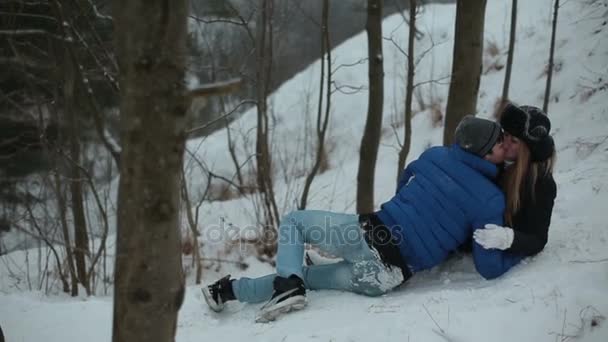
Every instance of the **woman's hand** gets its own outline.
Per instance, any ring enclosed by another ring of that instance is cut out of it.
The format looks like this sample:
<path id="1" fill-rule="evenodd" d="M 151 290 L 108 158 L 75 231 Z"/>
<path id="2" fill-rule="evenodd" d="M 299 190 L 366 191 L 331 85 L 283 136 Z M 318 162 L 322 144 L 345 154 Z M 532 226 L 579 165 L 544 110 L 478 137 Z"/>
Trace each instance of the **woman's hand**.
<path id="1" fill-rule="evenodd" d="M 484 229 L 478 229 L 474 231 L 473 237 L 475 241 L 485 249 L 495 249 L 504 250 L 508 249 L 512 245 L 514 237 L 514 230 L 508 227 L 503 227 L 493 224 L 486 224 Z"/>

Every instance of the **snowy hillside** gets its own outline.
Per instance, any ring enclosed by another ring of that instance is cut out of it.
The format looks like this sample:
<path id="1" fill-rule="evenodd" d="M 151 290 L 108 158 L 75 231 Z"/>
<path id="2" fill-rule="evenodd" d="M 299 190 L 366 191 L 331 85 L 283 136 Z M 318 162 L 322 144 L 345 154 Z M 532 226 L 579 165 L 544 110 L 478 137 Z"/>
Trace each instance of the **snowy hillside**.
<path id="1" fill-rule="evenodd" d="M 547 247 L 540 255 L 528 259 L 497 280 L 487 281 L 476 273 L 469 257 L 458 257 L 442 266 L 419 274 L 401 288 L 379 299 L 332 291 L 309 292 L 309 307 L 270 324 L 254 324 L 254 317 L 259 306 L 233 303 L 219 316 L 206 308 L 197 286 L 190 285 L 179 318 L 177 341 L 392 341 L 608 341 L 608 181 L 608 25 L 608 1 L 569 0 L 560 7 L 556 47 L 557 71 L 554 75 L 549 113 L 559 156 L 555 176 L 559 188 Z M 314 179 L 308 208 L 354 212 L 359 145 L 367 108 L 367 40 L 364 32 L 333 49 L 335 80 L 343 92 L 334 92 L 329 137 L 331 152 L 328 158 L 330 169 Z M 46 297 L 37 292 L 15 292 L 9 274 L 0 266 L 0 322 L 8 341 L 108 341 L 112 333 L 112 297 L 82 298 Z M 272 133 L 278 203 L 283 214 L 293 209 L 304 182 L 304 171 L 311 165 L 311 131 L 315 125 L 320 63 L 316 63 L 283 85 L 269 100 L 276 125 Z M 548 56 L 552 0 L 536 0 L 519 2 L 518 29 L 510 96 L 517 103 L 541 106 L 545 83 L 544 67 Z M 397 140 L 391 127 L 391 117 L 403 112 L 405 59 L 395 44 L 406 47 L 407 27 L 399 13 L 384 20 L 384 42 L 385 82 L 384 127 L 376 174 L 375 206 L 391 198 L 396 184 Z M 428 104 L 445 108 L 451 63 L 455 5 L 426 6 L 418 21 L 425 38 L 416 42 L 419 55 L 433 47 L 419 64 L 415 83 L 438 80 L 421 86 L 423 100 Z M 485 29 L 486 47 L 478 107 L 480 116 L 489 117 L 502 90 L 510 14 L 510 1 L 488 0 Z M 249 197 L 203 204 L 200 222 L 206 233 L 224 221 L 242 229 L 253 224 L 253 202 Z M 225 130 L 203 140 L 190 141 L 188 147 L 217 174 L 232 179 L 235 170 L 227 148 L 227 136 Z M 433 123 L 433 108 L 418 112 L 413 119 L 412 148 L 407 161 L 415 159 L 428 146 L 441 144 L 442 127 Z M 244 162 L 254 150 L 256 112 L 250 111 L 231 126 L 240 162 Z M 229 272 L 234 276 L 259 276 L 272 272 L 271 266 L 244 255 L 236 248 L 229 257 L 244 257 L 250 267 L 245 270 L 225 264 L 220 271 L 206 270 L 203 281 L 210 282 Z M 192 166 L 188 175 L 193 194 L 203 190 L 205 178 L 192 160 L 187 162 Z M 224 241 L 206 245 L 205 253 L 217 253 Z M 24 252 L 14 252 L 10 263 L 24 260 Z M 498 46 L 498 54 L 491 53 L 490 44 Z M 402 127 L 396 128 L 402 141 Z"/>

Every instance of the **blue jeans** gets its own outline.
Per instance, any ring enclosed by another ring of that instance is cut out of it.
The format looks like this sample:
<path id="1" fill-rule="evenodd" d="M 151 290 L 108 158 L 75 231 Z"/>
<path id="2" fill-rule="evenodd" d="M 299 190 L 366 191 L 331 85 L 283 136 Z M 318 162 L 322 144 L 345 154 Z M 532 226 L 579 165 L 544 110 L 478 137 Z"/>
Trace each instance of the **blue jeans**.
<path id="1" fill-rule="evenodd" d="M 241 278 L 232 282 L 233 291 L 238 301 L 253 303 L 265 301 L 271 298 L 273 291 L 273 281 L 276 276 L 287 277 L 295 275 L 303 279 L 306 288 L 311 290 L 324 289 L 342 290 L 372 296 L 382 295 L 403 282 L 403 276 L 400 269 L 384 265 L 375 252 L 370 249 L 364 237 L 356 214 L 345 214 L 314 210 L 293 211 L 283 218 L 279 230 L 276 273 L 258 278 Z M 330 254 L 344 260 L 331 264 L 308 266 L 303 266 L 304 248 L 306 242 Z"/>

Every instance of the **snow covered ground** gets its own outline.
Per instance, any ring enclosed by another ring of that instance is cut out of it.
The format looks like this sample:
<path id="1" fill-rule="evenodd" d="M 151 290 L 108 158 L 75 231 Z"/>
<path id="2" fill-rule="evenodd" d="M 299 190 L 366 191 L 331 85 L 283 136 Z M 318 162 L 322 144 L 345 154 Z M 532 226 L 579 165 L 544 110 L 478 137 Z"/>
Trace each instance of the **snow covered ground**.
<path id="1" fill-rule="evenodd" d="M 373 340 L 440 341 L 608 341 L 608 215 L 606 211 L 608 200 L 608 105 L 606 98 L 608 75 L 608 1 L 569 0 L 560 7 L 555 60 L 560 69 L 555 73 L 549 114 L 558 151 L 556 174 L 558 193 L 547 247 L 540 255 L 530 258 L 497 280 L 485 281 L 476 273 L 469 257 L 458 257 L 433 270 L 416 275 L 407 285 L 383 297 L 371 298 L 333 291 L 310 292 L 308 308 L 268 324 L 253 323 L 258 306 L 233 303 L 220 316 L 205 308 L 198 287 L 190 284 L 179 317 L 177 341 L 309 341 L 368 341 Z M 108 341 L 111 335 L 112 297 L 71 298 L 60 295 L 47 297 L 38 292 L 15 291 L 13 279 L 0 264 L 0 322 L 8 341 Z M 276 169 L 276 188 L 280 210 L 285 213 L 295 208 L 294 201 L 302 186 L 304 178 L 293 176 L 310 166 L 311 153 L 305 127 L 315 127 L 319 63 L 315 64 L 283 85 L 270 99 L 275 124 L 273 153 L 281 159 Z M 355 186 L 359 144 L 365 120 L 368 93 L 363 89 L 351 95 L 335 92 L 332 102 L 330 169 L 314 179 L 308 208 L 354 212 Z M 541 106 L 545 83 L 544 66 L 548 57 L 552 0 L 519 2 L 518 31 L 510 95 L 517 103 Z M 397 141 L 391 127 L 391 117 L 402 112 L 405 58 L 388 38 L 384 44 L 385 78 L 385 128 L 377 166 L 375 200 L 377 206 L 391 197 L 396 183 Z M 442 78 L 450 74 L 455 5 L 434 5 L 426 7 L 418 20 L 425 37 L 416 43 L 419 54 L 435 45 L 418 66 L 416 83 Z M 495 56 L 487 49 L 478 105 L 480 117 L 490 117 L 503 85 L 504 69 L 490 67 L 505 64 L 511 1 L 489 0 L 486 17 L 486 47 L 496 44 L 500 52 Z M 333 50 L 334 69 L 343 64 L 335 73 L 335 80 L 345 93 L 367 85 L 366 37 L 364 32 Z M 241 228 L 253 223 L 253 201 L 248 197 L 203 205 L 201 215 L 204 236 L 223 220 Z M 228 154 L 226 132 L 219 132 L 206 139 L 189 142 L 189 148 L 217 173 L 231 179 L 235 170 Z M 442 128 L 433 124 L 431 109 L 417 113 L 413 120 L 413 140 L 409 160 L 415 159 L 427 146 L 441 144 Z M 241 257 L 251 266 L 245 270 L 225 264 L 218 273 L 212 269 L 205 271 L 204 280 L 210 282 L 229 272 L 234 276 L 258 276 L 272 272 L 272 267 L 242 254 L 236 249 L 226 257 Z M 241 163 L 251 154 L 256 114 L 251 110 L 232 126 Z M 408 28 L 399 14 L 384 20 L 384 35 L 405 48 Z M 428 83 L 421 88 L 425 101 L 444 107 L 448 89 L 446 78 L 439 83 Z M 205 184 L 199 169 L 191 168 L 188 178 L 194 193 Z M 13 252 L 10 258 L 18 264 L 26 258 L 24 252 Z M 219 244 L 207 244 L 205 253 L 216 253 Z"/>

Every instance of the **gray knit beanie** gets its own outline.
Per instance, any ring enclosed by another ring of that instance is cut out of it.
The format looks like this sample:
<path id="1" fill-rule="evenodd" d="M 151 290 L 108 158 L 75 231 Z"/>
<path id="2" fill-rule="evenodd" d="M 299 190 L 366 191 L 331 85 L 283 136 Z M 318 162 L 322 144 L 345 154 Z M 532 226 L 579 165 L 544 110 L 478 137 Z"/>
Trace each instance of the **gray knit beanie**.
<path id="1" fill-rule="evenodd" d="M 478 118 L 471 115 L 467 115 L 462 120 L 457 127 L 455 131 L 454 141 L 463 149 L 467 151 L 483 158 L 486 155 L 492 150 L 501 132 L 501 128 L 499 124 L 490 120 Z"/>

